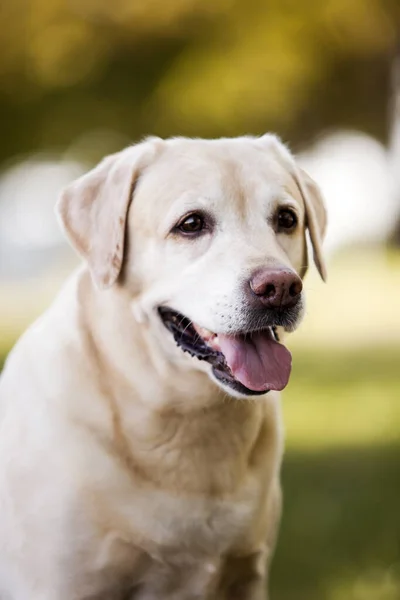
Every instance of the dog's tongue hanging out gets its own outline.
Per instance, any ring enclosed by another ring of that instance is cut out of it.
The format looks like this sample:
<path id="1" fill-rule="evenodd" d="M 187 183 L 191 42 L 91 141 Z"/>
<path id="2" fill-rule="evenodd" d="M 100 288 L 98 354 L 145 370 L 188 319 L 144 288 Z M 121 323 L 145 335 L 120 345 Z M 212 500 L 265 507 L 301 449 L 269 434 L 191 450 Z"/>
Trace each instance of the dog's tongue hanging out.
<path id="1" fill-rule="evenodd" d="M 248 335 L 234 336 L 219 334 L 218 339 L 219 346 L 234 377 L 247 388 L 254 391 L 281 390 L 287 385 L 291 370 L 291 355 L 287 348 L 275 340 L 269 329 Z"/>

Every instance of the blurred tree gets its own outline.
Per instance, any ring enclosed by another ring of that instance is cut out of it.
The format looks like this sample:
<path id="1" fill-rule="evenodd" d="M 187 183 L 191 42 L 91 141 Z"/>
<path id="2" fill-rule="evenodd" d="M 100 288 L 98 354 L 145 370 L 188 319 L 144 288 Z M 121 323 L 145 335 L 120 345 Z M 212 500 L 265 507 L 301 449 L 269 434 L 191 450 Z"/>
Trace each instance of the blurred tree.
<path id="1" fill-rule="evenodd" d="M 0 104 L 2 127 L 1 162 L 18 153 L 46 149 L 63 150 L 82 134 L 98 129 L 108 129 L 131 139 L 150 133 L 165 135 L 178 134 L 215 136 L 275 130 L 298 146 L 330 127 L 358 128 L 385 140 L 389 83 L 389 64 L 400 29 L 400 2 L 396 0 L 300 0 L 92 0 L 4 0 L 0 5 Z M 76 144 L 74 152 L 86 154 L 89 146 Z M 96 148 L 92 148 L 86 160 L 98 159 Z M 98 147 L 98 155 L 115 148 Z"/>

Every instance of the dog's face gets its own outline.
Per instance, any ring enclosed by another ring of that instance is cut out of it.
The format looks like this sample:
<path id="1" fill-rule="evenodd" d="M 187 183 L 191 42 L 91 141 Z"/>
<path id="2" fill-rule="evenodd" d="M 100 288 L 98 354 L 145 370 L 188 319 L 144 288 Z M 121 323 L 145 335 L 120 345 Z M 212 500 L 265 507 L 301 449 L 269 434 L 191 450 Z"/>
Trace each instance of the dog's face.
<path id="1" fill-rule="evenodd" d="M 272 389 L 282 389 L 288 381 L 290 370 L 290 354 L 277 340 L 277 326 L 292 331 L 301 320 L 304 304 L 301 279 L 307 268 L 306 228 L 309 227 L 319 270 L 324 274 L 320 243 L 325 227 L 325 214 L 318 189 L 304 173 L 300 174 L 286 148 L 273 135 L 257 139 L 246 138 L 215 140 L 150 140 L 107 159 L 95 170 L 68 188 L 60 203 L 60 214 L 73 243 L 89 262 L 95 280 L 100 286 L 107 287 L 113 284 L 122 270 L 120 282 L 131 293 L 134 314 L 152 325 L 153 334 L 175 361 L 206 371 L 225 389 L 236 395 L 260 394 Z"/>

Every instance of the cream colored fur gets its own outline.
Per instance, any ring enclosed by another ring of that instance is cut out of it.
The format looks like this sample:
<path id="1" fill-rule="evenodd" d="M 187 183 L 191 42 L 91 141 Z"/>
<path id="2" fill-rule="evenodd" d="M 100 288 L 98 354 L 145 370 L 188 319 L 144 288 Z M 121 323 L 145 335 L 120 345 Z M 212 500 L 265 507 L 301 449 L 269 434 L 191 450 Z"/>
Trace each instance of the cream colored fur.
<path id="1" fill-rule="evenodd" d="M 49 310 L 28 330 L 10 354 L 0 381 L 0 600 L 260 600 L 266 597 L 268 566 L 274 547 L 280 512 L 279 475 L 283 445 L 279 394 L 273 392 L 255 399 L 236 398 L 212 378 L 210 366 L 181 352 L 160 320 L 156 307 L 167 304 L 212 331 L 229 333 L 244 326 L 240 283 L 258 267 L 279 262 L 304 275 L 307 265 L 305 230 L 309 229 L 318 268 L 325 275 L 320 243 L 325 229 L 325 214 L 318 188 L 296 165 L 288 150 L 273 136 L 217 140 L 151 139 L 108 158 L 64 192 L 57 209 L 70 241 L 86 262 L 71 278 Z M 216 232 L 193 243 L 169 233 L 179 217 L 193 209 L 210 211 L 218 225 Z M 294 206 L 301 226 L 291 235 L 275 233 L 269 219 L 280 202 Z"/>

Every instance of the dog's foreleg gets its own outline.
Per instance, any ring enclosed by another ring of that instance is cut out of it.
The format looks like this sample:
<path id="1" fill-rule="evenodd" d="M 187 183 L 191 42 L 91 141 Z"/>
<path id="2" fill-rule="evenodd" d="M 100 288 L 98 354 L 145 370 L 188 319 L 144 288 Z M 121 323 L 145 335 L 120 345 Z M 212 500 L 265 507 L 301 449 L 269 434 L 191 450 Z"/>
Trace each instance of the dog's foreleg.
<path id="1" fill-rule="evenodd" d="M 282 500 L 281 489 L 278 482 L 269 498 L 267 514 L 267 531 L 265 537 L 265 543 L 261 545 L 257 551 L 239 556 L 231 556 L 227 558 L 221 583 L 221 591 L 218 600 L 268 600 L 268 577 L 271 560 L 274 552 L 280 523 Z"/>

